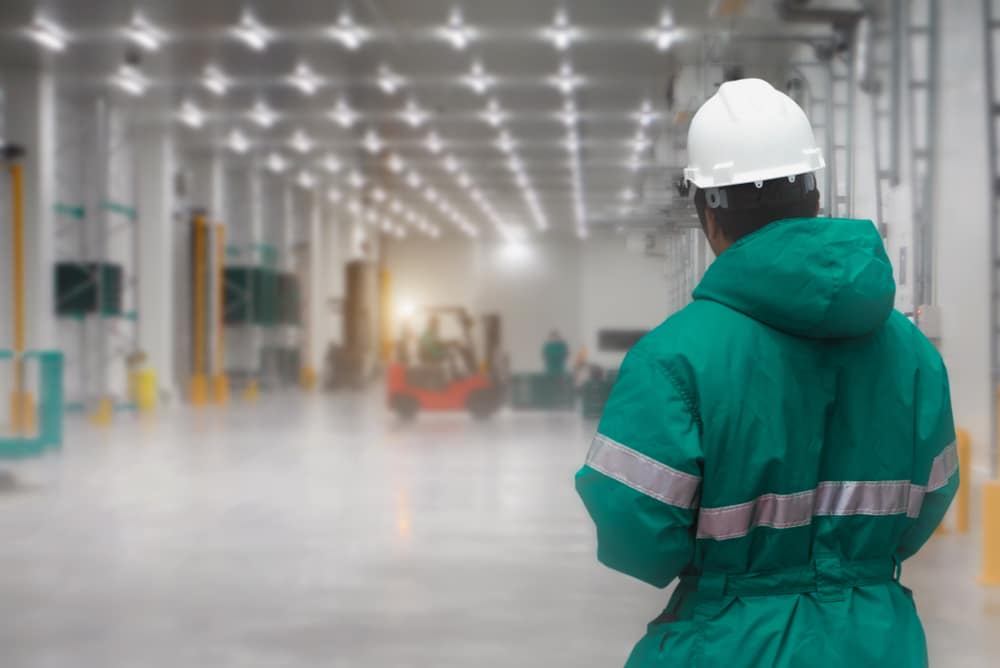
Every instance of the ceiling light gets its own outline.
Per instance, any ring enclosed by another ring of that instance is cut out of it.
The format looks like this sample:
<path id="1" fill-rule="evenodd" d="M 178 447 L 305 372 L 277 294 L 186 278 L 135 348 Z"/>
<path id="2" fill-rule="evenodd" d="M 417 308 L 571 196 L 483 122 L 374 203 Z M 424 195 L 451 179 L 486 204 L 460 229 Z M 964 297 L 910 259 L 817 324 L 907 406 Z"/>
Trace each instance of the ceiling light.
<path id="1" fill-rule="evenodd" d="M 441 140 L 437 133 L 432 131 L 428 135 L 425 141 L 426 148 L 432 153 L 437 154 L 444 148 Z"/>
<path id="2" fill-rule="evenodd" d="M 664 9 L 659 27 L 654 31 L 654 39 L 658 50 L 663 51 L 668 50 L 677 39 L 677 31 L 674 23 L 672 14 L 669 9 Z"/>
<path id="3" fill-rule="evenodd" d="M 382 149 L 384 145 L 382 140 L 375 130 L 369 129 L 366 133 L 363 140 L 363 146 L 368 152 L 373 154 L 377 153 Z"/>
<path id="4" fill-rule="evenodd" d="M 374 209 L 370 209 L 365 212 L 365 217 L 368 222 L 373 225 L 377 225 L 379 221 L 378 213 Z"/>
<path id="5" fill-rule="evenodd" d="M 461 172 L 457 178 L 457 184 L 464 189 L 468 189 L 471 187 L 472 183 L 471 179 L 467 173 Z"/>
<path id="6" fill-rule="evenodd" d="M 36 17 L 32 23 L 25 29 L 25 34 L 39 45 L 53 52 L 61 52 L 66 48 L 68 40 L 67 34 L 62 27 L 47 18 L 41 17 Z"/>
<path id="7" fill-rule="evenodd" d="M 396 199 L 392 199 L 390 203 L 389 207 L 392 212 L 397 215 L 402 215 L 403 211 L 403 208 L 400 202 Z"/>
<path id="8" fill-rule="evenodd" d="M 564 9 L 559 9 L 555 16 L 552 26 L 543 31 L 545 38 L 552 42 L 557 50 L 564 51 L 569 48 L 571 42 L 578 38 L 580 32 L 570 25 L 568 17 Z"/>
<path id="9" fill-rule="evenodd" d="M 328 191 L 327 196 L 329 201 L 335 204 L 341 202 L 343 198 L 343 193 L 339 190 L 335 188 Z"/>
<path id="10" fill-rule="evenodd" d="M 202 83 L 204 87 L 217 96 L 224 96 L 230 87 L 232 83 L 221 70 L 216 65 L 208 65 L 205 69 L 202 78 Z"/>
<path id="11" fill-rule="evenodd" d="M 645 100 L 636 115 L 639 123 L 641 127 L 646 127 L 652 123 L 657 118 L 657 114 L 653 109 L 651 103 L 647 100 Z"/>
<path id="12" fill-rule="evenodd" d="M 505 121 L 505 114 L 498 101 L 496 98 L 491 98 L 483 115 L 487 122 L 494 127 L 498 127 Z"/>
<path id="13" fill-rule="evenodd" d="M 464 50 L 476 36 L 476 31 L 472 28 L 464 23 L 463 17 L 460 8 L 456 7 L 450 13 L 447 25 L 439 30 L 440 36 L 448 42 L 456 50 Z"/>
<path id="14" fill-rule="evenodd" d="M 398 154 L 392 153 L 387 160 L 387 165 L 391 172 L 398 173 L 402 171 L 405 167 L 405 162 Z"/>
<path id="15" fill-rule="evenodd" d="M 582 78 L 576 75 L 570 63 L 564 62 L 561 66 L 557 75 L 550 80 L 564 95 L 570 95 L 576 87 L 580 86 L 583 82 Z"/>
<path id="16" fill-rule="evenodd" d="M 633 171 L 639 171 L 642 167 L 642 163 L 641 159 L 637 156 L 633 156 L 626 165 Z"/>
<path id="17" fill-rule="evenodd" d="M 575 125 L 579 119 L 578 113 L 574 101 L 570 98 L 565 101 L 562 111 L 558 115 L 561 120 L 568 126 Z"/>
<path id="18" fill-rule="evenodd" d="M 422 193 L 426 201 L 432 204 L 439 200 L 440 194 L 434 189 L 429 187 Z"/>
<path id="19" fill-rule="evenodd" d="M 472 65 L 469 74 L 464 78 L 464 82 L 474 91 L 478 94 L 483 95 L 495 84 L 494 79 L 487 74 L 481 62 L 475 61 Z"/>
<path id="20" fill-rule="evenodd" d="M 242 16 L 240 22 L 231 31 L 234 36 L 250 48 L 257 51 L 263 51 L 273 39 L 273 33 L 259 22 L 253 14 L 246 10 Z"/>
<path id="21" fill-rule="evenodd" d="M 365 179 L 361 173 L 355 170 L 348 176 L 348 181 L 351 186 L 356 189 L 361 189 L 365 183 Z"/>
<path id="22" fill-rule="evenodd" d="M 321 163 L 323 168 L 330 173 L 339 173 L 342 168 L 342 163 L 334 154 L 327 154 Z"/>
<path id="23" fill-rule="evenodd" d="M 579 139 L 575 132 L 570 132 L 567 136 L 565 142 L 565 146 L 567 150 L 571 153 L 575 153 L 579 151 L 580 145 Z"/>
<path id="24" fill-rule="evenodd" d="M 297 129 L 289 140 L 290 146 L 300 153 L 304 154 L 309 152 L 315 145 L 313 140 L 301 129 Z"/>
<path id="25" fill-rule="evenodd" d="M 267 163 L 267 167 L 272 171 L 278 173 L 285 171 L 287 169 L 288 165 L 287 161 L 278 153 L 272 153 L 268 156 Z"/>
<path id="26" fill-rule="evenodd" d="M 375 201 L 381 203 L 385 201 L 387 197 L 385 191 L 378 187 L 375 187 L 372 192 L 372 196 Z"/>
<path id="27" fill-rule="evenodd" d="M 423 181 L 419 174 L 415 171 L 410 170 L 406 177 L 406 182 L 409 187 L 416 189 L 421 186 Z"/>
<path id="28" fill-rule="evenodd" d="M 192 128 L 199 128 L 203 126 L 205 118 L 204 113 L 196 104 L 187 99 L 181 106 L 179 112 L 179 117 L 182 122 Z"/>
<path id="29" fill-rule="evenodd" d="M 261 127 L 269 128 L 274 125 L 277 119 L 277 114 L 260 99 L 255 104 L 253 108 L 249 113 L 250 118 Z"/>
<path id="30" fill-rule="evenodd" d="M 401 115 L 406 122 L 413 127 L 419 127 L 425 123 L 428 117 L 428 113 L 418 105 L 415 99 L 410 98 Z"/>
<path id="31" fill-rule="evenodd" d="M 386 65 L 381 65 L 378 70 L 377 81 L 379 87 L 386 95 L 392 95 L 402 87 L 403 81 L 400 76 L 396 74 Z"/>
<path id="32" fill-rule="evenodd" d="M 454 173 L 459 169 L 459 165 L 457 161 L 454 156 L 449 154 L 445 157 L 443 161 L 443 165 L 445 169 L 448 173 Z"/>
<path id="33" fill-rule="evenodd" d="M 298 89 L 305 95 L 314 95 L 320 87 L 322 80 L 306 63 L 300 63 L 295 70 L 287 79 L 290 84 Z"/>
<path id="34" fill-rule="evenodd" d="M 501 151 L 505 153 L 510 153 L 514 148 L 514 143 L 509 133 L 506 130 L 501 132 L 496 144 Z"/>
<path id="35" fill-rule="evenodd" d="M 349 128 L 356 122 L 358 115 L 348 104 L 344 98 L 340 98 L 335 107 L 329 114 L 331 118 L 344 128 Z"/>
<path id="36" fill-rule="evenodd" d="M 120 89 L 129 94 L 135 96 L 140 96 L 146 91 L 149 85 L 148 79 L 135 67 L 131 65 L 122 65 L 119 69 L 112 77 L 112 83 Z"/>
<path id="37" fill-rule="evenodd" d="M 246 153 L 250 147 L 250 143 L 247 137 L 237 129 L 235 129 L 230 132 L 227 141 L 228 146 L 236 153 Z"/>
<path id="38" fill-rule="evenodd" d="M 297 178 L 297 183 L 302 187 L 306 189 L 310 189 L 316 186 L 316 178 L 310 171 L 301 171 Z"/>
<path id="39" fill-rule="evenodd" d="M 636 154 L 643 152 L 651 145 L 649 141 L 641 132 L 631 141 L 631 145 Z"/>
<path id="40" fill-rule="evenodd" d="M 627 202 L 635 201 L 636 195 L 635 191 L 629 188 L 622 191 L 621 195 L 621 199 Z"/>
<path id="41" fill-rule="evenodd" d="M 145 50 L 150 51 L 157 51 L 165 40 L 166 38 L 165 34 L 141 15 L 136 14 L 133 18 L 129 26 L 125 28 L 125 33 L 128 39 Z"/>
<path id="42" fill-rule="evenodd" d="M 337 24 L 328 30 L 328 34 L 334 39 L 340 42 L 343 47 L 349 50 L 357 50 L 368 37 L 366 30 L 356 24 L 350 14 L 345 12 L 340 17 Z"/>
<path id="43" fill-rule="evenodd" d="M 347 208 L 350 213 L 356 216 L 361 213 L 361 206 L 358 200 L 354 199 L 349 202 Z"/>

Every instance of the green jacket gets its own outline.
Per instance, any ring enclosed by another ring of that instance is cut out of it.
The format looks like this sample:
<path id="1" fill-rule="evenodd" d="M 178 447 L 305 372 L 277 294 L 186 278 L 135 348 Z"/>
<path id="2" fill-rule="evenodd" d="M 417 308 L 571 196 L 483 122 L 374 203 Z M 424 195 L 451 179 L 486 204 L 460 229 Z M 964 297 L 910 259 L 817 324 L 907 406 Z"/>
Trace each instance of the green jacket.
<path id="1" fill-rule="evenodd" d="M 831 219 L 792 219 L 775 222 L 735 244 L 717 259 L 694 292 L 694 302 L 647 335 L 626 357 L 576 486 L 597 528 L 598 558 L 607 566 L 662 588 L 681 578 L 667 607 L 633 651 L 627 665 L 743 668 L 821 666 L 927 666 L 926 643 L 910 591 L 899 584 L 900 563 L 920 549 L 942 518 L 958 486 L 957 455 L 946 371 L 938 352 L 902 314 L 893 311 L 895 284 L 882 242 L 870 221 Z"/>

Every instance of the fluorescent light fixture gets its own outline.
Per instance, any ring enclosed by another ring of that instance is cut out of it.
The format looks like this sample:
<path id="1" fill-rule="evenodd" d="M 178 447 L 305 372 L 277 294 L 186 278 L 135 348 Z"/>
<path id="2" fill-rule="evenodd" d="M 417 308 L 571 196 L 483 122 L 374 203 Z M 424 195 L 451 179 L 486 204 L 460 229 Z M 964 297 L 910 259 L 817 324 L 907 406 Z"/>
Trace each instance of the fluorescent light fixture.
<path id="1" fill-rule="evenodd" d="M 416 171 L 411 170 L 406 177 L 406 181 L 407 185 L 413 189 L 417 189 L 421 187 L 423 180 L 420 176 Z"/>
<path id="2" fill-rule="evenodd" d="M 228 134 L 227 143 L 230 149 L 237 153 L 244 154 L 250 149 L 250 141 L 239 129 L 234 129 Z"/>
<path id="3" fill-rule="evenodd" d="M 343 47 L 349 50 L 356 50 L 368 39 L 368 34 L 366 30 L 355 23 L 351 15 L 345 12 L 339 18 L 338 23 L 327 31 L 330 37 L 341 43 Z"/>
<path id="4" fill-rule="evenodd" d="M 429 203 L 433 204 L 438 201 L 440 195 L 433 187 L 429 187 L 424 190 L 423 195 L 424 199 Z"/>
<path id="5" fill-rule="evenodd" d="M 636 116 L 640 126 L 644 128 L 650 125 L 658 116 L 654 110 L 651 104 L 647 99 L 642 104 Z"/>
<path id="6" fill-rule="evenodd" d="M 179 119 L 186 125 L 193 128 L 199 128 L 203 126 L 205 120 L 205 116 L 202 110 L 192 101 L 186 100 L 182 104 L 178 113 Z"/>
<path id="7" fill-rule="evenodd" d="M 412 127 L 419 127 L 423 125 L 428 118 L 428 113 L 418 105 L 415 99 L 410 98 L 401 114 L 402 118 Z"/>
<path id="8" fill-rule="evenodd" d="M 388 66 L 383 64 L 379 68 L 377 74 L 377 79 L 378 87 L 387 95 L 391 95 L 398 91 L 403 86 L 403 81 L 401 77 L 391 70 Z"/>
<path id="9" fill-rule="evenodd" d="M 144 17 L 137 13 L 133 18 L 129 25 L 125 28 L 125 35 L 131 42 L 148 51 L 157 51 L 166 39 L 165 33 L 159 29 Z"/>
<path id="10" fill-rule="evenodd" d="M 217 96 L 224 96 L 231 86 L 231 80 L 222 72 L 220 68 L 214 65 L 207 65 L 202 76 L 202 85 L 208 90 Z"/>
<path id="11" fill-rule="evenodd" d="M 559 72 L 549 80 L 565 95 L 570 95 L 578 87 L 583 83 L 583 79 L 574 72 L 572 65 L 568 62 L 564 62 L 560 67 Z"/>
<path id="12" fill-rule="evenodd" d="M 635 201 L 636 195 L 635 191 L 630 188 L 626 188 L 628 189 L 623 190 L 621 194 L 621 199 L 627 202 Z"/>
<path id="13" fill-rule="evenodd" d="M 505 153 L 509 153 L 513 151 L 514 147 L 514 143 L 509 133 L 505 130 L 501 132 L 496 144 L 501 151 Z"/>
<path id="14" fill-rule="evenodd" d="M 560 8 L 556 13 L 552 26 L 543 31 L 544 37 L 550 41 L 557 50 L 564 51 L 568 49 L 573 41 L 579 38 L 579 31 L 570 24 L 566 11 Z"/>
<path id="15" fill-rule="evenodd" d="M 356 199 L 352 199 L 348 204 L 347 208 L 350 213 L 356 216 L 360 215 L 361 211 L 362 211 L 360 202 Z"/>
<path id="16" fill-rule="evenodd" d="M 119 69 L 112 77 L 111 82 L 120 89 L 132 96 L 141 96 L 147 89 L 149 85 L 148 79 L 135 67 L 130 65 L 122 65 Z"/>
<path id="17" fill-rule="evenodd" d="M 651 145 L 649 140 L 640 132 L 631 142 L 631 146 L 636 154 L 643 152 Z"/>
<path id="18" fill-rule="evenodd" d="M 461 172 L 457 178 L 457 184 L 464 189 L 468 189 L 472 186 L 472 182 L 470 176 L 465 172 Z"/>
<path id="19" fill-rule="evenodd" d="M 456 172 L 459 168 L 458 162 L 454 156 L 449 154 L 444 157 L 443 162 L 443 167 L 448 173 L 452 173 Z"/>
<path id="20" fill-rule="evenodd" d="M 315 145 L 315 142 L 301 129 L 297 129 L 293 134 L 289 140 L 289 145 L 298 152 L 304 154 L 310 152 Z"/>
<path id="21" fill-rule="evenodd" d="M 654 39 L 656 46 L 659 51 L 665 51 L 669 49 L 677 39 L 677 30 L 673 20 L 673 16 L 669 8 L 664 9 L 659 27 L 654 32 Z"/>
<path id="22" fill-rule="evenodd" d="M 370 153 L 374 154 L 379 152 L 384 147 L 384 143 L 378 134 L 374 129 L 369 129 L 366 133 L 363 140 L 363 147 Z"/>
<path id="23" fill-rule="evenodd" d="M 323 159 L 321 165 L 327 171 L 334 174 L 339 173 L 342 169 L 343 165 L 336 155 L 328 154 Z"/>
<path id="24" fill-rule="evenodd" d="M 348 104 L 344 98 L 340 98 L 335 107 L 329 114 L 332 119 L 345 129 L 350 127 L 358 120 L 358 115 Z"/>
<path id="25" fill-rule="evenodd" d="M 392 153 L 387 160 L 387 165 L 391 172 L 399 174 L 405 167 L 405 161 L 396 153 Z"/>
<path id="26" fill-rule="evenodd" d="M 564 144 L 567 150 L 571 153 L 576 153 L 579 151 L 580 145 L 579 137 L 577 136 L 575 132 L 570 132 L 567 136 Z"/>
<path id="27" fill-rule="evenodd" d="M 267 159 L 266 166 L 272 171 L 276 173 L 280 173 L 286 170 L 288 166 L 287 162 L 279 153 L 271 153 Z"/>
<path id="28" fill-rule="evenodd" d="M 277 115 L 263 100 L 258 100 L 249 113 L 249 117 L 260 126 L 265 128 L 269 128 L 273 126 L 277 119 Z"/>
<path id="29" fill-rule="evenodd" d="M 480 61 L 474 61 L 469 72 L 464 78 L 464 82 L 476 93 L 482 95 L 486 93 L 495 83 L 494 79 L 486 73 L 485 69 Z"/>
<path id="30" fill-rule="evenodd" d="M 627 164 L 630 170 L 634 172 L 638 171 L 642 168 L 643 164 L 641 160 L 638 156 L 633 156 Z"/>
<path id="31" fill-rule="evenodd" d="M 387 197 L 385 191 L 378 187 L 375 187 L 371 193 L 373 198 L 376 202 L 381 203 L 385 201 Z"/>
<path id="32" fill-rule="evenodd" d="M 506 117 L 506 115 L 496 98 L 491 98 L 488 103 L 486 109 L 483 114 L 483 116 L 491 126 L 498 127 L 503 124 Z"/>
<path id="33" fill-rule="evenodd" d="M 443 148 L 443 144 L 436 132 L 432 131 L 427 136 L 425 140 L 425 145 L 429 152 L 436 154 L 440 153 Z"/>
<path id="34" fill-rule="evenodd" d="M 297 178 L 297 182 L 302 188 L 309 189 L 316 187 L 316 178 L 310 171 L 301 171 Z"/>
<path id="35" fill-rule="evenodd" d="M 365 183 L 365 179 L 361 173 L 356 170 L 351 172 L 348 178 L 348 182 L 353 188 L 357 189 L 361 189 Z"/>
<path id="36" fill-rule="evenodd" d="M 460 7 L 455 7 L 451 12 L 449 16 L 448 23 L 438 31 L 440 36 L 452 46 L 456 50 L 460 51 L 466 49 L 470 43 L 476 36 L 476 30 L 465 24 Z"/>
<path id="37" fill-rule="evenodd" d="M 402 215 L 403 211 L 403 208 L 400 202 L 396 199 L 392 199 L 389 206 L 390 211 L 397 215 Z"/>
<path id="38" fill-rule="evenodd" d="M 343 198 L 343 193 L 339 189 L 333 188 L 327 192 L 327 197 L 329 201 L 336 204 L 341 202 Z"/>
<path id="39" fill-rule="evenodd" d="M 293 73 L 287 77 L 287 81 L 305 95 L 311 96 L 315 94 L 322 83 L 322 79 L 305 63 L 299 63 Z"/>
<path id="40" fill-rule="evenodd" d="M 68 36 L 64 29 L 54 22 L 47 18 L 39 16 L 35 18 L 32 22 L 25 30 L 25 34 L 36 43 L 50 51 L 57 52 L 61 52 L 65 50 L 68 42 Z"/>
<path id="41" fill-rule="evenodd" d="M 369 223 L 373 225 L 377 225 L 379 221 L 379 217 L 377 212 L 373 209 L 368 209 L 365 213 L 365 218 Z"/>
<path id="42" fill-rule="evenodd" d="M 240 21 L 231 31 L 234 36 L 248 47 L 256 51 L 263 51 L 267 47 L 274 37 L 273 33 L 267 28 L 249 11 L 245 11 L 242 16 Z"/>

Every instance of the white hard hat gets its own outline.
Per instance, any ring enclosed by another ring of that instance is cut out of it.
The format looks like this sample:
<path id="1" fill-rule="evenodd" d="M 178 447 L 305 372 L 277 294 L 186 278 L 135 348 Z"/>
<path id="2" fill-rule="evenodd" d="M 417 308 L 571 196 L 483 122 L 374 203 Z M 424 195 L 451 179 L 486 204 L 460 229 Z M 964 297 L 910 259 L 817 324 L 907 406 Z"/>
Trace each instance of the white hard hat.
<path id="1" fill-rule="evenodd" d="M 688 137 L 689 164 L 684 171 L 684 177 L 701 189 L 763 181 L 813 172 L 826 166 L 821 149 L 817 146 L 811 125 L 802 108 L 788 96 L 776 90 L 766 81 L 750 78 L 723 83 L 715 94 L 700 107 L 691 122 Z"/>

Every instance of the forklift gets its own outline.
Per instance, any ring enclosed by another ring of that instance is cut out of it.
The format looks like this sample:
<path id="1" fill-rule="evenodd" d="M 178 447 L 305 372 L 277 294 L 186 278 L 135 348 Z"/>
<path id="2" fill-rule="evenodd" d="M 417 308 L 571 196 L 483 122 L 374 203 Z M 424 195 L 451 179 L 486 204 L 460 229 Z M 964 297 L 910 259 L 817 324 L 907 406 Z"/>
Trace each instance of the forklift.
<path id="1" fill-rule="evenodd" d="M 467 411 L 478 420 L 488 419 L 502 407 L 505 397 L 505 383 L 503 379 L 504 360 L 500 348 L 499 317 L 494 315 L 484 316 L 486 333 L 485 352 L 481 360 L 477 356 L 473 333 L 475 319 L 462 306 L 426 307 L 418 313 L 429 327 L 447 321 L 456 323 L 462 334 L 460 339 L 437 341 L 437 351 L 427 350 L 427 342 L 411 327 L 418 314 L 409 316 L 403 324 L 403 333 L 395 345 L 395 358 L 387 368 L 387 398 L 389 407 L 403 420 L 413 420 L 419 412 L 444 412 Z"/>

